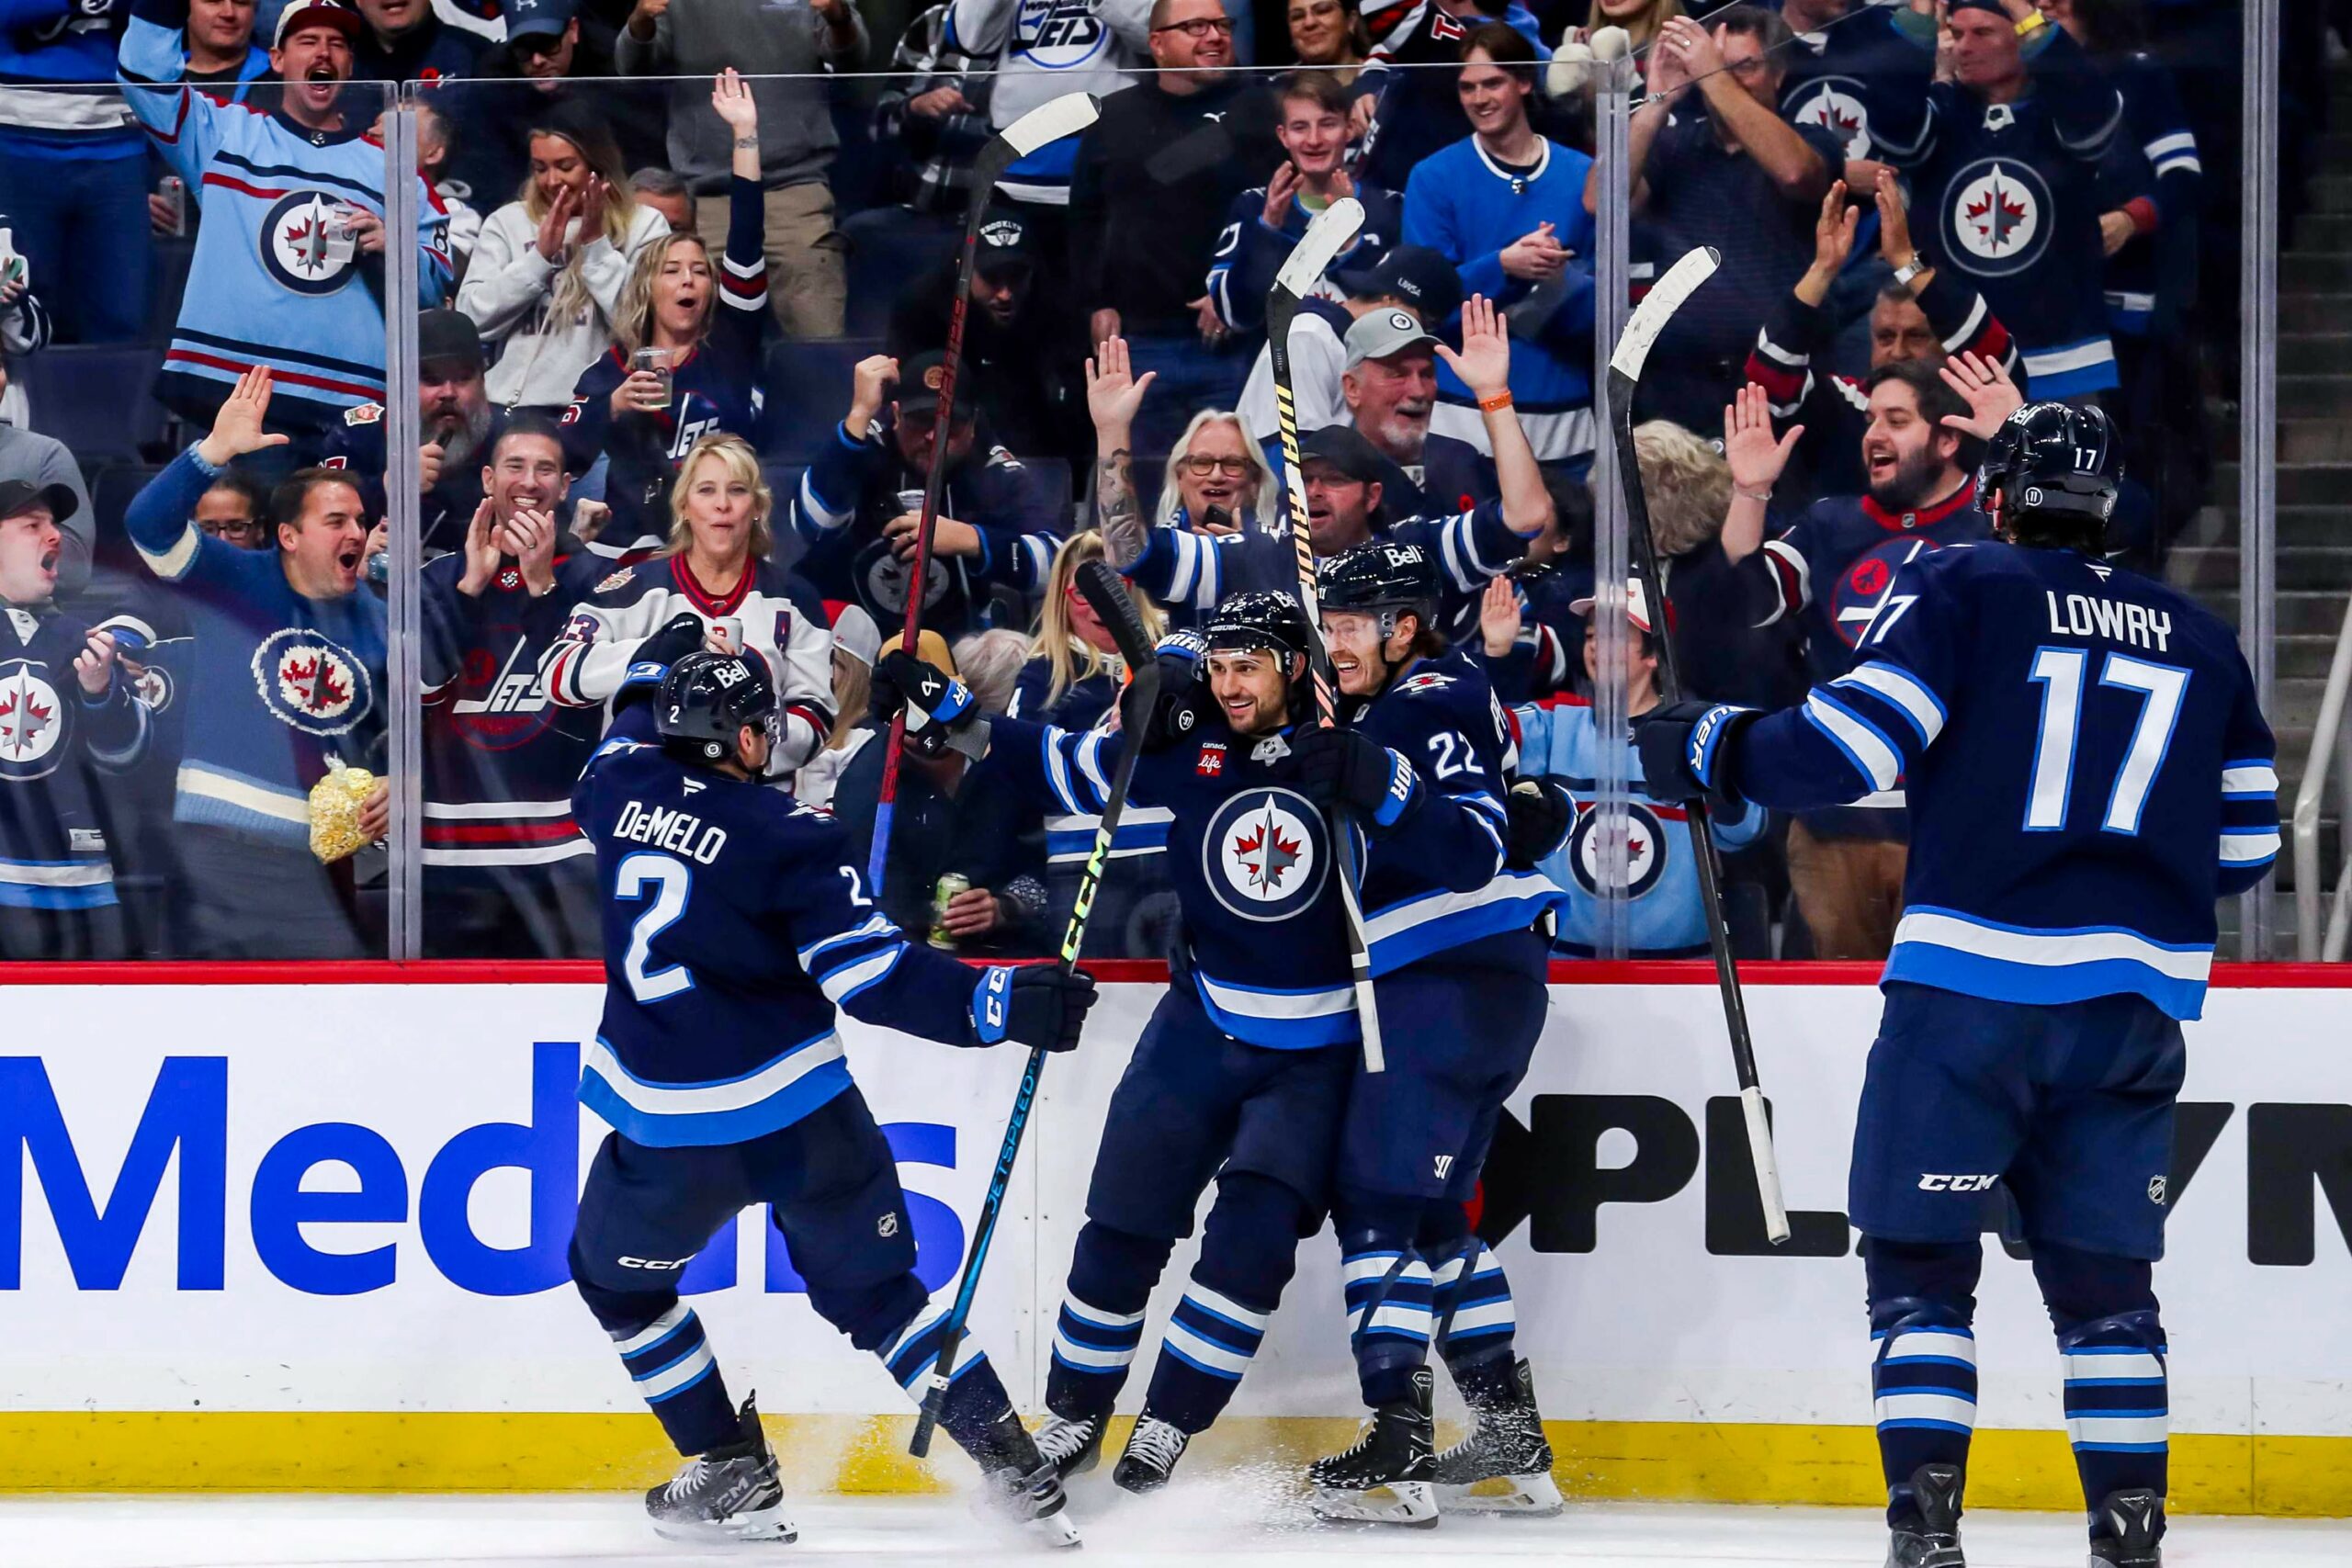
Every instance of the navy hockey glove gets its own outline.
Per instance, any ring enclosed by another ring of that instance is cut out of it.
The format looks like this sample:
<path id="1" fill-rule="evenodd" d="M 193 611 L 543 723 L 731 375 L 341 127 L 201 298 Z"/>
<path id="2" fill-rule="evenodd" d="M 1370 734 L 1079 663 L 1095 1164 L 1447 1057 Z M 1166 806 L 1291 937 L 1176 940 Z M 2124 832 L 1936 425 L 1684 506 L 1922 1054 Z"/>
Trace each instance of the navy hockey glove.
<path id="1" fill-rule="evenodd" d="M 1521 779 L 1513 784 L 1505 798 L 1507 823 L 1505 867 L 1520 871 L 1532 870 L 1561 847 L 1575 819 L 1575 801 L 1565 788 L 1551 779 Z"/>
<path id="2" fill-rule="evenodd" d="M 970 729 L 981 718 L 976 699 L 967 686 L 936 667 L 899 649 L 884 655 L 873 676 L 873 714 L 878 721 L 886 722 L 903 708 L 906 715 L 906 745 L 918 757 L 937 758 L 951 749 L 966 750 L 976 757 L 985 750 L 985 746 L 957 747 L 958 733 Z"/>
<path id="3" fill-rule="evenodd" d="M 621 687 L 615 699 L 615 715 L 653 696 L 672 663 L 704 647 L 707 635 L 707 622 L 692 612 L 682 612 L 638 645 Z"/>
<path id="4" fill-rule="evenodd" d="M 1661 705 L 1634 719 L 1634 739 L 1644 771 L 1644 791 L 1654 799 L 1669 803 L 1685 803 L 1712 794 L 1737 799 L 1736 783 L 1732 777 L 1731 750 L 1739 728 L 1761 716 L 1758 710 L 1694 700 Z"/>
<path id="5" fill-rule="evenodd" d="M 1198 632 L 1184 631 L 1164 637 L 1157 646 L 1158 689 L 1148 711 L 1135 712 L 1131 704 L 1122 708 L 1121 728 L 1135 739 L 1139 750 L 1147 753 L 1161 751 L 1190 739 L 1204 718 L 1198 666 L 1206 645 Z"/>
<path id="6" fill-rule="evenodd" d="M 1000 966 L 987 970 L 973 995 L 972 1014 L 975 1032 L 982 1046 L 1010 1041 L 1023 1046 L 1056 1053 L 1069 1051 L 1078 1044 L 1085 1016 L 1097 996 L 1093 976 L 1081 970 L 1065 973 L 1058 964 Z"/>
<path id="7" fill-rule="evenodd" d="M 1421 785 L 1415 770 L 1400 757 L 1360 733 L 1342 728 L 1306 728 L 1291 737 L 1295 782 L 1303 795 L 1328 809 L 1336 806 L 1354 811 L 1364 825 L 1375 830 L 1391 829 L 1419 799 Z"/>

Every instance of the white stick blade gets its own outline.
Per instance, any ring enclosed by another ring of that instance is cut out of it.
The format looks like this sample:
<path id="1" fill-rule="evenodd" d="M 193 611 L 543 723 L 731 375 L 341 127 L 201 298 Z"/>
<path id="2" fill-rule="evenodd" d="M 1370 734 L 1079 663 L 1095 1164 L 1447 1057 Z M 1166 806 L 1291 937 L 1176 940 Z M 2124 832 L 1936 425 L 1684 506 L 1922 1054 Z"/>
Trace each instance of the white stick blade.
<path id="1" fill-rule="evenodd" d="M 1354 197 L 1345 197 L 1330 205 L 1312 220 L 1305 233 L 1278 274 L 1275 287 L 1301 299 L 1307 297 L 1334 259 L 1352 242 L 1364 221 L 1364 208 Z"/>
<path id="2" fill-rule="evenodd" d="M 1684 301 L 1714 274 L 1721 263 L 1721 254 L 1711 247 L 1698 247 L 1684 254 L 1653 287 L 1631 315 L 1610 362 L 1610 369 L 1638 383 L 1647 355 L 1663 328 Z"/>
<path id="3" fill-rule="evenodd" d="M 1052 142 L 1085 130 L 1100 117 L 1100 100 L 1094 95 L 1081 92 L 1065 95 L 1031 110 L 1000 132 L 1001 139 L 1012 147 L 1018 157 L 1026 157 Z"/>

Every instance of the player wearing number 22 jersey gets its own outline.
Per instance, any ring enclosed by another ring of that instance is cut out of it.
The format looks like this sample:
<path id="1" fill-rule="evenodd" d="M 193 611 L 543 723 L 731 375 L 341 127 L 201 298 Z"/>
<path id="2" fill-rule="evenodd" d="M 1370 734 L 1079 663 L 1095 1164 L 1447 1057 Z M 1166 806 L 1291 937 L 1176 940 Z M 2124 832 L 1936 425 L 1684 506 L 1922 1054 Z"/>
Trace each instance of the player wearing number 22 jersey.
<path id="1" fill-rule="evenodd" d="M 1848 673 L 1815 688 L 1801 706 L 1770 715 L 1678 704 L 1639 731 L 1647 778 L 1802 810 L 1905 783 L 1913 829 L 1905 907 L 1883 982 L 1886 1003 L 1858 1116 L 1849 1207 L 1866 1237 L 1879 1428 L 1894 1539 L 1889 1562 L 1921 1568 L 1961 1564 L 1956 1523 L 1977 1393 L 1972 1319 L 1987 1191 L 1999 1180 L 2016 1200 L 2063 1355 L 2065 1409 L 2091 1520 L 2093 1561 L 2146 1568 L 2159 1562 L 2167 1452 L 2166 1354 L 2150 1266 L 2162 1253 L 2175 1105 L 2185 1070 L 2180 1021 L 2200 1014 L 2216 939 L 2215 898 L 2255 886 L 2279 850 L 2272 742 L 2246 664 L 2226 626 L 2171 588 L 2106 565 L 2099 552 L 2120 472 L 2104 415 L 2046 402 L 2019 410 L 1991 439 L 1981 483 L 2000 539 L 1933 552 L 1900 570 Z"/>

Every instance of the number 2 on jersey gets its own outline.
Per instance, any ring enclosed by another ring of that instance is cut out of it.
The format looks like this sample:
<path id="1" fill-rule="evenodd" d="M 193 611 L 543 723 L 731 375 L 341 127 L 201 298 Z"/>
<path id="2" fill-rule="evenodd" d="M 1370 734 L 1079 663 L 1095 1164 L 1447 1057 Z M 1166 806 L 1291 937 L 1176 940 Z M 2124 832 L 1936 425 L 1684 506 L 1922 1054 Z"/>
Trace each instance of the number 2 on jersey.
<path id="1" fill-rule="evenodd" d="M 664 854 L 639 851 L 622 859 L 615 873 L 615 897 L 625 899 L 651 896 L 651 902 L 632 926 L 622 971 L 637 1002 L 649 1005 L 692 989 L 695 981 L 683 964 L 648 971 L 650 942 L 683 915 L 692 884 L 692 873 L 684 864 Z"/>
<path id="2" fill-rule="evenodd" d="M 2101 829 L 2136 837 L 2143 808 L 2165 761 L 2189 683 L 2190 671 L 2112 652 L 2108 653 L 2098 682 L 2100 686 L 2139 693 L 2142 705 L 2125 756 L 2111 790 Z M 2058 831 L 2066 828 L 2088 657 L 2086 649 L 2043 647 L 2036 651 L 2028 679 L 2041 687 L 2041 711 L 2024 825 L 2028 831 Z"/>

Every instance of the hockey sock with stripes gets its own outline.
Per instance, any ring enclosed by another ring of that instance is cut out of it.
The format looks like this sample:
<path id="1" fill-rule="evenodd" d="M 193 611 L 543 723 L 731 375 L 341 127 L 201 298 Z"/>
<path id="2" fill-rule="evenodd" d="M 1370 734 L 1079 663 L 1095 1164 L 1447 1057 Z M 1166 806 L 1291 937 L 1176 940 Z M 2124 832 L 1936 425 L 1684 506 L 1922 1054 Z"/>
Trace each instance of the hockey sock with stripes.
<path id="1" fill-rule="evenodd" d="M 2064 1412 L 2087 1508 L 2095 1515 L 2105 1497 L 2117 1491 L 2148 1489 L 2163 1497 L 2168 1483 L 2168 1354 L 2148 1262 L 2037 1242 L 2034 1267 L 2052 1319 L 2063 1366 Z"/>
<path id="2" fill-rule="evenodd" d="M 606 1326 L 626 1370 L 681 1455 L 695 1456 L 740 1441 L 741 1434 L 736 1413 L 696 1313 L 672 1298 L 672 1304 L 657 1315 L 632 1327 Z"/>
<path id="3" fill-rule="evenodd" d="M 1046 1390 L 1047 1409 L 1069 1421 L 1095 1418 L 1109 1415 L 1140 1346 L 1146 1308 L 1172 1248 L 1171 1240 L 1143 1237 L 1091 1221 L 1080 1232 L 1063 1303 L 1057 1317 Z"/>
<path id="4" fill-rule="evenodd" d="M 1187 1287 L 1170 1317 L 1145 1403 L 1148 1413 L 1194 1435 L 1207 1428 L 1225 1409 L 1259 1349 L 1284 1287 L 1293 1274 L 1302 1214 L 1300 1200 L 1289 1189 L 1262 1176 L 1245 1172 L 1224 1179 L 1204 1227 L 1201 1253 Z"/>
<path id="5" fill-rule="evenodd" d="M 1491 1251 L 1474 1235 L 1435 1238 L 1425 1222 L 1420 1248 L 1432 1262 L 1433 1340 L 1459 1393 L 1474 1409 L 1489 1407 L 1516 1396 L 1515 1313 L 1508 1279 Z"/>
<path id="6" fill-rule="evenodd" d="M 1889 1522 L 1900 1523 L 1916 1511 L 1909 1483 L 1920 1466 L 1949 1464 L 1965 1472 L 1974 1425 L 1978 1377 L 1973 1323 L 1975 1284 L 1982 1268 L 1981 1244 L 1894 1244 L 1873 1236 L 1865 1243 L 1874 1357 L 1871 1377 L 1878 1439 L 1889 1495 Z"/>
<path id="7" fill-rule="evenodd" d="M 1384 1195 L 1343 1194 L 1336 1219 L 1342 1254 L 1342 1275 L 1351 1344 L 1364 1403 L 1373 1408 L 1410 1398 L 1413 1373 L 1425 1364 L 1434 1325 L 1432 1270 L 1414 1242 L 1419 1230 L 1420 1201 Z"/>

